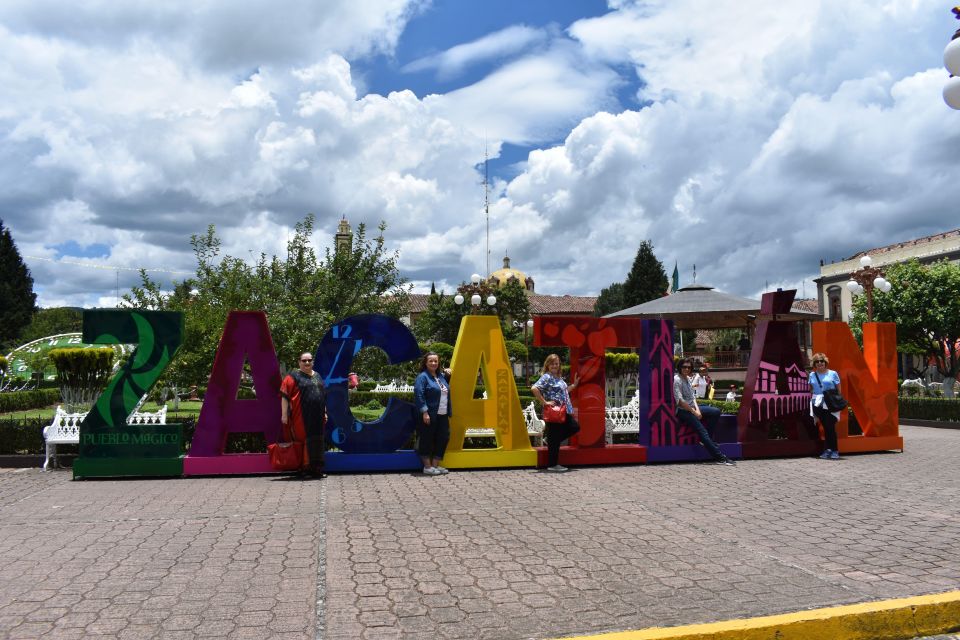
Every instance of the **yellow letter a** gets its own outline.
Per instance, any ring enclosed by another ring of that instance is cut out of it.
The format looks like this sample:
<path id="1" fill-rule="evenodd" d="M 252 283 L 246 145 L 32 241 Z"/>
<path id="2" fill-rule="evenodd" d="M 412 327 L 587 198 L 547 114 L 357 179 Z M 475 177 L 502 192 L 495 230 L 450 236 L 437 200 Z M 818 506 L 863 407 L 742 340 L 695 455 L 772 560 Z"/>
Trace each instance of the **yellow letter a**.
<path id="1" fill-rule="evenodd" d="M 451 439 L 442 463 L 448 468 L 510 467 L 534 467 L 537 463 L 537 455 L 530 444 L 513 374 L 511 370 L 504 339 L 497 316 L 465 316 L 462 321 L 453 355 L 450 389 L 453 414 L 451 418 Z M 497 443 L 496 449 L 462 449 L 467 428 L 493 429 Z M 478 371 L 482 372 L 487 399 L 473 399 Z"/>

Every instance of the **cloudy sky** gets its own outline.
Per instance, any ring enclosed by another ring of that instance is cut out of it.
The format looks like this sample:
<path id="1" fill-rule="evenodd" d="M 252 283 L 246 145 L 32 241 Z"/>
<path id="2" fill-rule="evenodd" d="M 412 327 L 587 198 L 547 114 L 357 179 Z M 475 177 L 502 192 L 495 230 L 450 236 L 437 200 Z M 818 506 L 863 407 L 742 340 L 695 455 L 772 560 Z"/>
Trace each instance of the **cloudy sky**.
<path id="1" fill-rule="evenodd" d="M 328 245 L 340 216 L 373 226 L 385 219 L 390 247 L 400 250 L 402 271 L 419 289 L 453 285 L 486 268 L 483 168 L 485 148 L 490 157 L 490 265 L 497 269 L 505 252 L 536 280 L 538 293 L 592 294 L 626 275 L 640 241 L 648 238 L 669 273 L 676 261 L 686 284 L 695 262 L 699 281 L 751 297 L 768 287 L 804 287 L 811 297 L 820 259 L 836 260 L 863 249 L 960 227 L 960 114 L 943 105 L 942 49 L 957 26 L 946 3 L 929 0 L 650 0 L 432 0 L 208 0 L 124 1 L 5 0 L 0 6 L 0 211 L 34 276 L 40 305 L 112 305 L 144 266 L 166 283 L 194 269 L 188 238 L 214 223 L 230 255 L 281 254 L 290 228 L 309 211 L 318 218 L 317 249 Z"/>

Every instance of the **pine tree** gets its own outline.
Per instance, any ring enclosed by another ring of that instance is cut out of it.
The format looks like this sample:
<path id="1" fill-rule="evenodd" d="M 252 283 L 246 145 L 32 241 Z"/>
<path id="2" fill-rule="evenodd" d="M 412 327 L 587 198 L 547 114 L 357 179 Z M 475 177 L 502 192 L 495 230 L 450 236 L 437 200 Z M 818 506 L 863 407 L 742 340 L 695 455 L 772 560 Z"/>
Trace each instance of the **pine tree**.
<path id="1" fill-rule="evenodd" d="M 4 228 L 2 219 L 0 222 L 0 346 L 11 347 L 16 345 L 12 344 L 19 336 L 23 328 L 28 325 L 35 310 L 36 295 L 33 291 L 33 280 L 28 269 L 23 261 L 8 229 Z"/>
<path id="2" fill-rule="evenodd" d="M 641 243 L 631 269 L 623 285 L 623 291 L 622 308 L 629 308 L 656 299 L 665 295 L 668 289 L 668 279 L 662 264 L 656 257 L 653 251 L 653 246 L 651 240 L 646 240 Z"/>

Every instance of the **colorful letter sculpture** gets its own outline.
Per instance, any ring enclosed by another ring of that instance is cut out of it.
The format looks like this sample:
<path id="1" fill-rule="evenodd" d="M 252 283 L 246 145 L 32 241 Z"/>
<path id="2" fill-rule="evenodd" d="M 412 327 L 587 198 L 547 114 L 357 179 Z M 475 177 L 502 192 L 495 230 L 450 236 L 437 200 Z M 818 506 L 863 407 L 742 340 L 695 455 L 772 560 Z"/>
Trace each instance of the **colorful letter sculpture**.
<path id="1" fill-rule="evenodd" d="M 453 412 L 451 419 L 451 437 L 443 463 L 449 468 L 506 467 L 531 467 L 537 465 L 537 454 L 531 446 L 522 413 L 515 381 L 512 372 L 498 318 L 494 316 L 466 316 L 462 319 L 451 365 L 450 395 Z M 463 449 L 463 443 L 467 428 L 494 429 L 497 445 L 495 449 Z M 482 374 L 488 398 L 473 398 L 478 373 Z"/>
<path id="2" fill-rule="evenodd" d="M 415 428 L 415 406 L 411 403 L 390 396 L 385 410 L 379 419 L 365 423 L 354 418 L 349 406 L 348 383 L 354 357 L 364 347 L 378 347 L 386 353 L 391 364 L 397 364 L 418 358 L 421 353 L 413 334 L 398 320 L 377 313 L 353 316 L 336 323 L 321 340 L 315 358 L 315 369 L 323 378 L 327 393 L 326 397 L 328 418 L 326 430 L 330 443 L 343 453 L 326 453 L 325 462 L 328 471 L 371 471 L 417 469 L 422 465 L 413 450 L 396 451 L 409 440 Z"/>
<path id="3" fill-rule="evenodd" d="M 677 419 L 674 394 L 673 323 L 665 320 L 643 320 L 642 324 L 643 340 L 639 351 L 640 361 L 638 384 L 640 404 L 640 444 L 646 447 L 646 461 L 653 462 L 709 460 L 709 453 L 701 444 L 695 432 Z M 726 455 L 731 458 L 739 458 L 741 454 L 739 445 L 735 442 L 726 442 L 713 433 L 714 439 Z"/>
<path id="4" fill-rule="evenodd" d="M 605 350 L 614 347 L 637 348 L 641 346 L 641 320 L 628 318 L 561 317 L 536 317 L 534 327 L 534 344 L 538 346 L 559 346 L 569 348 L 571 364 L 570 372 L 571 380 L 579 373 L 580 381 L 572 396 L 581 430 L 579 434 L 571 439 L 570 446 L 561 448 L 560 463 L 579 465 L 588 464 L 637 463 L 646 461 L 646 447 L 639 444 L 623 445 L 607 445 L 606 438 Z M 546 448 L 539 449 L 540 464 L 546 464 Z"/>
<path id="5" fill-rule="evenodd" d="M 157 311 L 84 311 L 83 341 L 96 344 L 137 343 L 137 348 L 112 379 L 80 426 L 79 455 L 73 466 L 74 478 L 271 473 L 266 453 L 225 454 L 230 433 L 263 433 L 266 442 L 277 441 L 280 431 L 279 368 L 266 316 L 261 312 L 230 312 L 224 329 L 189 454 L 182 458 L 181 425 L 130 425 L 125 421 L 179 349 L 183 335 L 183 314 Z M 693 432 L 678 422 L 675 411 L 672 325 L 669 321 L 625 318 L 536 317 L 534 327 L 534 345 L 570 348 L 571 376 L 581 380 L 572 398 L 582 431 L 561 449 L 560 463 L 576 465 L 694 460 L 708 457 Z M 373 422 L 356 421 L 350 409 L 348 384 L 354 357 L 364 347 L 379 347 L 393 365 L 416 359 L 422 355 L 413 335 L 403 323 L 379 314 L 353 316 L 333 325 L 318 345 L 314 367 L 327 388 L 327 437 L 336 450 L 324 456 L 328 471 L 418 470 L 421 463 L 414 451 L 400 449 L 411 440 L 418 418 L 415 404 L 390 396 L 382 416 Z M 451 366 L 451 438 L 443 464 L 449 468 L 530 467 L 546 463 L 546 449 L 531 447 L 498 317 L 469 315 L 462 320 Z M 809 413 L 810 390 L 794 322 L 778 319 L 790 310 L 795 290 L 764 294 L 734 439 L 732 417 L 723 417 L 714 438 L 728 456 L 749 458 L 814 454 L 821 449 L 820 433 Z M 864 323 L 862 354 L 845 322 L 818 322 L 813 325 L 814 348 L 827 354 L 863 433 L 850 436 L 845 410 L 837 427 L 842 453 L 904 449 L 898 428 L 895 325 L 888 323 Z M 606 444 L 605 350 L 617 347 L 638 350 L 638 442 L 614 445 Z M 496 448 L 463 449 L 467 429 L 493 429 Z M 256 400 L 240 400 L 235 397 L 246 361 L 254 381 Z M 488 398 L 473 398 L 478 375 L 482 377 Z"/>
<path id="6" fill-rule="evenodd" d="M 281 377 L 275 349 L 265 313 L 230 311 L 216 354 L 213 367 L 189 452 L 184 461 L 184 475 L 197 475 L 268 473 L 273 471 L 266 453 L 224 454 L 229 433 L 263 432 L 266 443 L 278 441 L 281 427 L 279 390 Z M 244 365 L 248 361 L 257 399 L 236 399 Z"/>
<path id="7" fill-rule="evenodd" d="M 744 458 L 771 457 L 797 455 L 814 455 L 820 451 L 820 439 L 810 414 L 810 389 L 796 333 L 796 323 L 777 319 L 778 315 L 790 312 L 796 290 L 765 293 L 761 301 L 761 319 L 757 325 L 753 348 L 746 376 L 739 414 L 739 438 Z M 772 430 L 785 437 L 770 439 Z"/>
<path id="8" fill-rule="evenodd" d="M 110 344 L 137 343 L 136 349 L 110 381 L 80 426 L 79 455 L 73 466 L 74 478 L 128 476 L 179 476 L 183 474 L 181 425 L 129 425 L 125 422 L 137 405 L 141 397 L 148 392 L 180 347 L 183 334 L 183 315 L 175 312 L 100 310 L 83 312 L 83 341 L 92 344 Z"/>
<path id="9" fill-rule="evenodd" d="M 838 425 L 838 446 L 842 453 L 893 450 L 903 450 L 903 439 L 899 434 L 898 395 L 896 357 L 896 328 L 894 323 L 863 323 L 863 353 L 858 347 L 846 323 L 832 322 L 815 322 L 813 326 L 814 351 L 826 353 L 830 361 L 829 367 L 839 373 L 841 393 L 848 401 L 863 432 L 862 436 L 849 436 L 847 412 L 841 410 L 841 421 Z"/>

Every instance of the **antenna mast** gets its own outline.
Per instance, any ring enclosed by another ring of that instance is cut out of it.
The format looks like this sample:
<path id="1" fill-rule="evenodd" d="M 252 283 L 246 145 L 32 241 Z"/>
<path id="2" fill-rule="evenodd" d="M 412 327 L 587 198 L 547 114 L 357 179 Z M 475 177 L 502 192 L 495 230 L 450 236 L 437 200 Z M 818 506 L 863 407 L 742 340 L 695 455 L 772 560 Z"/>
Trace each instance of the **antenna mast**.
<path id="1" fill-rule="evenodd" d="M 490 275 L 490 247 L 489 249 L 490 235 L 489 206 L 489 183 L 488 160 L 488 155 L 487 144 L 485 140 L 485 157 L 484 166 L 485 170 L 484 185 L 485 208 L 486 226 L 486 276 Z"/>

